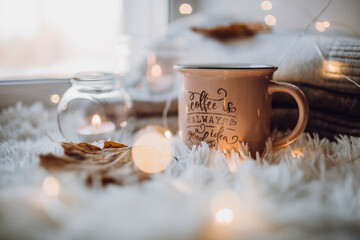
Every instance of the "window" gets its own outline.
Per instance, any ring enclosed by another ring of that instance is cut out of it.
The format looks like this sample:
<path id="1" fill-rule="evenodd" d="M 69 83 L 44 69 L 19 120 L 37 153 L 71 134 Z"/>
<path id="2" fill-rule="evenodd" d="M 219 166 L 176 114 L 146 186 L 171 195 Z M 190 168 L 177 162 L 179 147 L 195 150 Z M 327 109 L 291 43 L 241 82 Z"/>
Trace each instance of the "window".
<path id="1" fill-rule="evenodd" d="M 159 33 L 164 32 L 167 26 L 167 0 L 143 1 L 145 0 L 74 0 L 0 0 L 0 80 L 37 78 L 66 78 L 77 72 L 84 71 L 113 71 L 122 73 L 128 71 L 129 38 L 123 35 L 128 34 L 136 36 L 142 36 L 151 33 Z M 151 24 L 149 19 L 153 19 Z"/>

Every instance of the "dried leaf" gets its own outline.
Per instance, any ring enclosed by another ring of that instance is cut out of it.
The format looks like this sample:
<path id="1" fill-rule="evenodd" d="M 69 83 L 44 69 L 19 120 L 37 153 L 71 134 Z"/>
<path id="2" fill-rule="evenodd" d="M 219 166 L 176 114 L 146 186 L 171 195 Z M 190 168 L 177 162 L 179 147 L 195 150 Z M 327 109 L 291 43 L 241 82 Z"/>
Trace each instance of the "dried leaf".
<path id="1" fill-rule="evenodd" d="M 64 152 L 64 156 L 57 156 L 53 154 L 48 154 L 40 155 L 40 166 L 41 166 L 49 171 L 65 171 L 84 172 L 87 174 L 87 178 L 86 182 L 92 186 L 97 179 L 101 179 L 102 185 L 106 185 L 110 183 L 122 185 L 149 179 L 149 175 L 142 172 L 136 168 L 131 159 L 131 148 L 122 144 L 110 141 L 105 141 L 103 149 L 85 142 L 77 144 L 69 142 L 69 143 L 64 142 L 62 145 Z"/>
<path id="2" fill-rule="evenodd" d="M 199 33 L 222 42 L 229 42 L 235 40 L 242 39 L 253 36 L 259 32 L 270 31 L 271 29 L 270 27 L 262 23 L 232 23 L 228 25 L 223 25 L 217 26 L 210 28 L 204 28 L 192 27 L 193 32 Z"/>
<path id="3" fill-rule="evenodd" d="M 126 148 L 129 147 L 123 144 L 118 143 L 111 141 L 108 141 L 104 142 L 104 147 L 102 148 Z"/>

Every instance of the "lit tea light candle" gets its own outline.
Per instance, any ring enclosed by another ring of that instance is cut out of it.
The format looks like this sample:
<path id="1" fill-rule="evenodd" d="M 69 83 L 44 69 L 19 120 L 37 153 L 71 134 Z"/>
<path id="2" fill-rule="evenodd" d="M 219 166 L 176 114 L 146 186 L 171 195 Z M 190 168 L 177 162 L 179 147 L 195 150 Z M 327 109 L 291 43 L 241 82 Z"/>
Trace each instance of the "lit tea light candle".
<path id="1" fill-rule="evenodd" d="M 99 114 L 95 114 L 92 118 L 91 123 L 91 125 L 87 125 L 79 128 L 77 130 L 78 134 L 81 135 L 90 137 L 94 137 L 90 139 L 94 141 L 96 140 L 100 140 L 107 137 L 106 135 L 114 131 L 116 127 L 115 128 L 115 124 L 109 121 L 104 121 L 103 123 Z"/>
<path id="2" fill-rule="evenodd" d="M 172 75 L 168 73 L 166 73 L 166 69 L 169 68 L 169 63 L 163 62 L 161 64 L 158 62 L 155 54 L 152 54 L 148 56 L 147 63 L 147 69 L 146 78 L 148 85 L 150 89 L 153 93 L 159 93 L 164 92 L 169 90 L 173 84 L 174 80 Z"/>

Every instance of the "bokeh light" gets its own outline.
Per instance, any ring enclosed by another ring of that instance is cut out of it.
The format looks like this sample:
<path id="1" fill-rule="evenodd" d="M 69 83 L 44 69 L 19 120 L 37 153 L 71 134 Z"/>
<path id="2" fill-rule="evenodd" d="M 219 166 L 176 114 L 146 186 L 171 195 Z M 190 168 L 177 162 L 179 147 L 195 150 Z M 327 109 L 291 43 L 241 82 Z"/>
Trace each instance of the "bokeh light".
<path id="1" fill-rule="evenodd" d="M 261 4 L 261 8 L 265 11 L 271 10 L 272 8 L 272 3 L 270 1 L 266 0 L 265 2 L 264 0 Z"/>
<path id="2" fill-rule="evenodd" d="M 166 130 L 164 134 L 165 137 L 169 139 L 172 137 L 172 134 L 170 130 Z"/>
<path id="3" fill-rule="evenodd" d="M 325 30 L 325 28 L 322 22 L 317 22 L 315 25 L 316 30 L 320 32 L 324 32 Z"/>
<path id="4" fill-rule="evenodd" d="M 61 187 L 60 183 L 56 177 L 52 176 L 49 176 L 45 178 L 42 185 L 43 190 L 46 195 L 53 197 L 55 197 L 59 195 L 61 188 Z"/>
<path id="5" fill-rule="evenodd" d="M 322 24 L 324 28 L 326 28 L 330 27 L 330 22 L 328 21 L 324 21 Z"/>
<path id="6" fill-rule="evenodd" d="M 227 208 L 225 208 L 218 211 L 217 212 L 215 216 L 217 222 L 224 224 L 229 224 L 233 221 L 234 217 L 234 214 L 232 210 Z"/>
<path id="7" fill-rule="evenodd" d="M 126 127 L 127 125 L 127 121 L 124 121 L 120 123 L 120 127 Z"/>
<path id="8" fill-rule="evenodd" d="M 295 158 L 302 158 L 304 157 L 304 153 L 303 152 L 301 149 L 293 149 L 291 152 L 291 153 L 294 159 Z"/>
<path id="9" fill-rule="evenodd" d="M 181 4 L 179 8 L 179 12 L 184 15 L 187 15 L 192 13 L 192 7 L 191 5 L 187 3 L 182 3 L 184 4 Z"/>
<path id="10" fill-rule="evenodd" d="M 171 140 L 164 135 L 167 130 L 159 126 L 148 126 L 138 132 L 132 150 L 132 157 L 135 164 L 140 170 L 146 173 L 156 173 L 160 172 L 164 170 L 168 167 L 171 162 L 173 158 L 173 150 Z"/>
<path id="11" fill-rule="evenodd" d="M 50 97 L 50 101 L 55 104 L 58 104 L 60 100 L 60 96 L 57 94 L 52 94 Z"/>
<path id="12" fill-rule="evenodd" d="M 272 15 L 266 15 L 264 19 L 265 23 L 270 26 L 274 26 L 277 22 L 276 18 Z"/>
<path id="13" fill-rule="evenodd" d="M 235 217 L 236 212 L 238 212 L 240 208 L 240 199 L 237 193 L 234 191 L 230 189 L 225 189 L 215 192 L 215 193 L 210 200 L 209 205 L 211 211 L 215 218 L 216 222 L 223 224 L 228 224 L 232 222 Z"/>

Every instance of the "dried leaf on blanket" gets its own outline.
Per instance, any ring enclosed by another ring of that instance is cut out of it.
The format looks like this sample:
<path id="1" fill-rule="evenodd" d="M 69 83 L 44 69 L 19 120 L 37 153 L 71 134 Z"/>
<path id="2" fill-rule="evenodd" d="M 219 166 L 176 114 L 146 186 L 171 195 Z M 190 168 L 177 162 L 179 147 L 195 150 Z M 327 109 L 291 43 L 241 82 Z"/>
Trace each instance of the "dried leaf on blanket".
<path id="1" fill-rule="evenodd" d="M 228 25 L 223 25 L 217 26 L 210 28 L 204 28 L 192 27 L 192 32 L 196 32 L 215 39 L 222 42 L 228 42 L 233 40 L 237 40 L 253 36 L 254 35 L 259 32 L 270 31 L 271 29 L 272 28 L 262 23 L 232 23 Z"/>
<path id="2" fill-rule="evenodd" d="M 61 143 L 65 154 L 62 156 L 58 156 L 50 153 L 48 154 L 40 155 L 40 166 L 50 171 L 56 172 L 61 171 L 65 171 L 84 172 L 87 176 L 87 183 L 92 186 L 98 179 L 103 184 L 101 185 L 114 184 L 122 185 L 149 179 L 149 175 L 142 172 L 136 168 L 131 159 L 131 148 L 122 144 L 110 141 L 105 141 L 102 149 L 98 147 L 84 142 L 76 144 L 76 143 L 67 142 Z"/>

